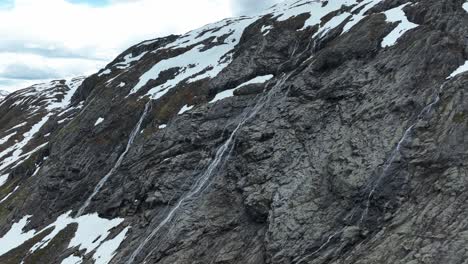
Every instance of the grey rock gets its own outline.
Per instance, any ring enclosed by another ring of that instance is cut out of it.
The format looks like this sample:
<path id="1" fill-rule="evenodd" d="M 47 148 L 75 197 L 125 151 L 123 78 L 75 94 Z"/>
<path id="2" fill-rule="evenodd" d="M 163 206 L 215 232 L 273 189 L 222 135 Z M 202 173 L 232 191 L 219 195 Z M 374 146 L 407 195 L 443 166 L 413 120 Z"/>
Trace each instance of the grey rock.
<path id="1" fill-rule="evenodd" d="M 85 210 L 108 219 L 120 217 L 125 221 L 111 233 L 113 237 L 126 227 L 131 227 L 111 263 L 125 263 L 139 246 L 144 245 L 133 263 L 224 263 L 367 263 L 466 263 L 468 252 L 466 189 L 468 185 L 467 168 L 468 73 L 445 79 L 468 58 L 464 36 L 468 35 L 468 13 L 464 12 L 461 0 L 427 0 L 406 6 L 404 10 L 409 20 L 420 25 L 402 36 L 394 46 L 382 48 L 381 41 L 397 24 L 387 23 L 382 12 L 409 1 L 384 1 L 367 12 L 368 16 L 346 33 L 342 25 L 310 41 L 318 26 L 300 30 L 309 16 L 303 14 L 281 22 L 270 15 L 260 18 L 247 27 L 232 54 L 232 62 L 214 77 L 191 82 L 183 81 L 160 98 L 150 102 L 151 106 L 132 145 L 122 162 Z M 179 40 L 179 35 L 137 44 L 120 55 L 106 67 L 112 73 L 87 77 L 66 108 L 52 112 L 49 120 L 25 147 L 28 151 L 47 142 L 46 147 L 19 164 L 1 171 L 12 175 L 5 186 L 0 186 L 0 199 L 19 184 L 21 188 L 5 203 L 0 204 L 0 238 L 24 215 L 33 215 L 26 229 L 41 229 L 69 210 L 75 213 L 124 151 L 148 99 L 142 97 L 148 90 L 174 77 L 181 69 L 173 68 L 157 76 L 134 95 L 127 96 L 143 74 L 160 61 L 180 55 L 194 47 L 164 49 L 166 44 Z M 34 122 L 48 114 L 43 92 L 24 97 L 24 89 L 0 102 L 0 139 L 9 134 L 8 129 L 24 121 L 28 122 L 0 151 L 15 144 Z M 56 264 L 73 253 L 83 256 L 84 263 L 93 263 L 92 254 L 67 248 L 71 235 L 63 232 L 62 240 L 55 238 L 44 254 Z M 26 243 L 0 257 L 0 263 L 41 263 L 39 254 L 25 254 L 32 245 Z M 274 78 L 265 83 L 246 86 L 236 91 L 233 96 L 214 103 L 207 103 L 219 92 L 233 88 L 255 77 L 272 73 Z M 235 136 L 205 185 L 188 197 L 199 184 L 220 148 L 235 131 Z M 60 81 L 49 87 L 59 101 L 70 87 Z M 145 55 L 124 70 L 116 67 L 128 55 L 136 56 Z M 206 50 L 222 44 L 224 36 L 219 40 L 199 38 Z M 260 30 L 267 25 L 275 26 L 266 36 Z M 195 107 L 179 116 L 179 110 L 186 105 Z M 166 225 L 160 225 L 179 204 Z M 106 120 L 98 126 L 93 126 L 100 116 Z M 57 124 L 64 117 L 70 117 L 65 122 Z M 37 166 L 41 169 L 31 177 Z"/>

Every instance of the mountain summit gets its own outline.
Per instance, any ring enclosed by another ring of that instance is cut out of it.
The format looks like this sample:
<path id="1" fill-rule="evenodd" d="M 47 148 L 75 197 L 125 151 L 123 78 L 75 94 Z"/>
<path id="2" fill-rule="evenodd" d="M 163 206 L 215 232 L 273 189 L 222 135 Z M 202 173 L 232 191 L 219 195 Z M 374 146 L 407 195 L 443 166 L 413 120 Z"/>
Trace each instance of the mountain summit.
<path id="1" fill-rule="evenodd" d="M 75 263 L 240 263 L 244 264 L 281 263 L 342 264 L 349 263 L 464 264 L 468 256 L 467 218 L 468 156 L 468 43 L 468 2 L 460 0 L 336 0 L 321 1 L 289 0 L 255 16 L 226 19 L 179 36 L 175 35 L 146 41 L 129 48 L 95 75 L 35 85 L 13 93 L 0 102 L 0 264 Z"/>

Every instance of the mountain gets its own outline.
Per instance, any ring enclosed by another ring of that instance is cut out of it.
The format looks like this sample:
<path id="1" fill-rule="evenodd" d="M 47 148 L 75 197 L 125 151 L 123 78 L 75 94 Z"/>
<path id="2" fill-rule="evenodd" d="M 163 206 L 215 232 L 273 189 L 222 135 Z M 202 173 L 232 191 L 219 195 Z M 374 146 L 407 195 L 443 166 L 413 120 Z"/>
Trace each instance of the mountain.
<path id="1" fill-rule="evenodd" d="M 468 163 L 467 117 L 468 109 L 468 8 L 465 0 L 336 0 L 322 1 L 288 0 L 256 16 L 226 19 L 179 36 L 174 35 L 143 42 L 129 48 L 99 72 L 90 76 L 36 85 L 13 93 L 0 103 L 0 263 L 253 263 L 383 263 L 430 264 L 466 262 Z"/>

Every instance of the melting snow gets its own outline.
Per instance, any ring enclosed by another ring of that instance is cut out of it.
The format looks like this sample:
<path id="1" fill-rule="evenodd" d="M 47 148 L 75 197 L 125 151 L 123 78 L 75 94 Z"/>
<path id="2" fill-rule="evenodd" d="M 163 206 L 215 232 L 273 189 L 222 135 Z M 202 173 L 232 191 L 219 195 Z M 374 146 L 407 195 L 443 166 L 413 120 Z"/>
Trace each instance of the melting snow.
<path id="1" fill-rule="evenodd" d="M 34 104 L 29 104 L 33 100 L 42 99 L 41 105 L 45 105 L 45 108 L 50 111 L 52 110 L 61 109 L 68 107 L 72 97 L 77 89 L 82 83 L 84 81 L 84 77 L 77 77 L 63 83 L 62 81 L 54 81 L 47 83 L 38 84 L 19 92 L 14 96 L 18 97 L 13 105 L 16 106 L 20 105 L 24 105 L 35 110 L 41 109 Z M 61 89 L 57 89 L 57 86 L 62 86 L 66 85 L 68 89 L 65 90 Z M 59 95 L 63 96 L 63 99 L 59 99 Z"/>
<path id="2" fill-rule="evenodd" d="M 77 257 L 77 256 L 72 255 L 64 259 L 61 263 L 62 264 L 78 264 L 83 262 L 81 261 L 83 261 L 81 257 Z"/>
<path id="3" fill-rule="evenodd" d="M 110 74 L 111 72 L 111 70 L 109 69 L 107 69 L 98 74 L 99 78 L 100 77 L 104 75 Z"/>
<path id="4" fill-rule="evenodd" d="M 0 153 L 0 159 L 8 154 L 12 154 L 10 156 L 6 158 L 1 162 L 0 163 L 0 171 L 19 160 L 19 159 L 25 155 L 21 155 L 23 152 L 22 148 L 28 144 L 30 140 L 34 138 L 34 136 L 40 129 L 48 120 L 51 114 L 47 114 L 49 115 L 44 116 L 40 121 L 31 127 L 30 131 L 27 132 L 23 134 L 23 138 L 24 137 L 22 141 L 8 148 L 1 152 Z"/>
<path id="5" fill-rule="evenodd" d="M 84 78 L 79 77 L 81 78 L 75 78 L 65 83 L 69 88 L 69 89 L 63 96 L 65 97 L 59 102 L 53 102 L 48 105 L 47 108 L 50 111 L 57 109 L 63 109 L 69 106 L 71 102 L 71 100 L 76 91 L 83 82 Z"/>
<path id="6" fill-rule="evenodd" d="M 132 54 L 130 54 L 126 55 L 123 59 L 125 60 L 123 62 L 119 62 L 115 64 L 116 67 L 120 69 L 125 69 L 129 67 L 131 63 L 139 60 L 148 52 L 146 51 L 135 57 L 132 57 Z"/>
<path id="7" fill-rule="evenodd" d="M 17 134 L 16 130 L 15 132 L 12 133 L 8 135 L 1 139 L 0 140 L 0 145 L 2 145 L 6 143 L 11 137 Z"/>
<path id="8" fill-rule="evenodd" d="M 358 5 L 351 11 L 355 11 L 359 8 L 365 6 L 356 16 L 349 12 L 346 12 L 339 14 L 333 18 L 323 26 L 319 28 L 319 31 L 314 35 L 322 35 L 339 25 L 346 20 L 346 18 L 351 17 L 350 24 L 344 31 L 347 31 L 365 17 L 363 14 L 368 10 L 382 0 L 368 0 L 360 3 L 356 0 L 329 0 L 327 4 L 324 7 L 322 1 L 299 0 L 289 0 L 275 6 L 270 9 L 276 17 L 277 21 L 284 21 L 301 14 L 307 13 L 311 15 L 305 22 L 303 29 L 316 25 L 320 25 L 322 18 L 332 12 L 339 10 L 343 5 L 347 6 Z"/>
<path id="9" fill-rule="evenodd" d="M 28 240 L 34 237 L 35 231 L 33 230 L 24 233 L 23 228 L 27 225 L 29 221 L 28 221 L 31 216 L 25 216 L 17 223 L 13 224 L 11 228 L 0 240 L 0 256 L 21 245 Z"/>
<path id="10" fill-rule="evenodd" d="M 48 142 L 46 142 L 41 145 L 40 145 L 31 151 L 18 157 L 18 160 L 16 161 L 23 161 L 30 157 L 32 154 L 48 145 Z M 13 168 L 17 167 L 20 163 L 17 163 L 16 165 L 11 168 Z M 4 166 L 3 164 L 0 168 L 0 169 L 4 168 Z M 8 163 L 7 165 L 9 165 Z"/>
<path id="11" fill-rule="evenodd" d="M 259 76 L 252 79 L 244 83 L 243 83 L 236 87 L 235 88 L 223 91 L 217 94 L 214 99 L 213 99 L 208 103 L 212 103 L 229 97 L 232 97 L 235 90 L 237 90 L 237 89 L 250 84 L 257 84 L 264 83 L 274 77 L 272 76 L 274 75 L 267 75 L 263 76 Z"/>
<path id="12" fill-rule="evenodd" d="M 20 186 L 16 186 L 14 190 L 8 194 L 1 200 L 0 199 L 0 204 L 7 200 L 12 194 L 16 192 L 19 187 Z"/>
<path id="13" fill-rule="evenodd" d="M 94 126 L 97 126 L 103 122 L 105 120 L 103 118 L 99 117 L 95 123 Z"/>
<path id="14" fill-rule="evenodd" d="M 348 13 L 344 13 L 334 17 L 327 22 L 324 26 L 320 27 L 318 31 L 315 33 L 313 37 L 326 35 L 329 31 L 335 28 L 344 22 L 350 15 Z"/>
<path id="15" fill-rule="evenodd" d="M 61 124 L 65 122 L 71 118 L 65 118 L 56 122 L 59 124 Z"/>
<path id="16" fill-rule="evenodd" d="M 186 112 L 187 111 L 191 110 L 194 106 L 192 106 L 184 105 L 180 110 L 178 114 L 179 115 L 180 115 Z"/>
<path id="17" fill-rule="evenodd" d="M 96 250 L 93 256 L 95 263 L 106 264 L 112 259 L 118 248 L 125 238 L 129 227 L 120 232 L 115 238 L 105 241 L 109 236 L 112 229 L 120 225 L 124 219 L 118 218 L 110 220 L 101 218 L 96 213 L 88 215 L 81 216 L 75 219 L 70 217 L 71 211 L 58 217 L 54 223 L 37 232 L 33 230 L 23 233 L 23 229 L 31 216 L 26 216 L 17 223 L 15 223 L 4 237 L 0 238 L 0 256 L 21 245 L 28 240 L 50 228 L 53 228 L 52 232 L 46 236 L 32 247 L 30 251 L 32 253 L 47 246 L 50 242 L 55 237 L 70 224 L 76 223 L 78 226 L 74 236 L 69 243 L 68 248 L 78 247 L 80 251 L 84 251 L 84 255 Z M 80 257 L 70 256 L 61 263 L 69 264 L 81 261 Z"/>
<path id="18" fill-rule="evenodd" d="M 22 123 L 21 123 L 7 130 L 7 131 L 11 131 L 12 130 L 26 125 L 27 123 L 28 122 L 24 122 Z"/>
<path id="19" fill-rule="evenodd" d="M 360 10 L 358 14 L 354 14 L 350 19 L 343 29 L 343 33 L 348 31 L 366 17 L 365 13 L 380 2 L 383 0 L 368 0 L 360 3 L 351 10 L 351 13 L 356 12 L 354 11 Z"/>
<path id="20" fill-rule="evenodd" d="M 466 61 L 464 65 L 462 65 L 458 68 L 451 74 L 450 75 L 447 79 L 449 79 L 455 77 L 457 75 L 465 72 L 468 71 L 468 61 Z"/>
<path id="21" fill-rule="evenodd" d="M 302 14 L 311 14 L 305 22 L 303 29 L 311 26 L 320 25 L 319 31 L 313 36 L 321 36 L 340 25 L 344 25 L 343 33 L 347 31 L 364 18 L 367 11 L 383 0 L 329 0 L 325 5 L 323 1 L 299 0 L 287 0 L 274 6 L 259 16 L 243 17 L 236 19 L 226 19 L 190 32 L 180 37 L 175 41 L 154 51 L 173 49 L 190 48 L 189 50 L 175 57 L 160 61 L 149 70 L 140 76 L 138 83 L 131 89 L 130 94 L 136 93 L 150 81 L 158 79 L 160 73 L 172 69 L 178 70 L 174 77 L 155 87 L 152 87 L 146 95 L 154 99 L 158 99 L 180 83 L 184 81 L 189 83 L 206 78 L 212 78 L 219 74 L 232 60 L 232 51 L 239 42 L 245 28 L 264 15 L 271 14 L 278 21 L 283 21 Z M 388 22 L 401 21 L 397 28 L 384 40 L 383 46 L 394 44 L 403 33 L 417 25 L 408 21 L 402 9 L 405 5 L 385 12 Z M 332 12 L 340 10 L 342 6 L 354 7 L 349 11 L 345 11 L 334 16 L 324 25 L 320 26 L 323 18 Z M 140 59 L 141 58 L 128 55 L 124 57 L 125 63 Z M 261 32 L 265 35 L 271 30 L 271 26 L 263 26 Z M 210 39 L 214 46 L 208 47 L 202 42 Z M 156 41 L 154 40 L 141 43 L 142 46 Z M 216 43 L 222 39 L 223 43 Z"/>
<path id="22" fill-rule="evenodd" d="M 163 129 L 167 127 L 167 125 L 165 124 L 161 124 L 163 125 L 159 125 L 159 129 Z"/>
<path id="23" fill-rule="evenodd" d="M 226 98 L 231 97 L 234 95 L 234 91 L 238 88 L 234 88 L 232 89 L 226 90 L 221 92 L 217 94 L 216 94 L 215 98 L 210 101 L 209 103 L 213 103 L 215 102 Z"/>
<path id="24" fill-rule="evenodd" d="M 124 219 L 118 218 L 110 220 L 104 219 L 99 217 L 97 213 L 89 215 L 84 215 L 76 219 L 67 218 L 78 223 L 78 229 L 74 237 L 70 242 L 69 247 L 79 246 L 80 250 L 86 249 L 86 254 L 92 251 L 98 247 L 101 243 L 109 234 L 111 229 L 120 225 Z"/>
<path id="25" fill-rule="evenodd" d="M 162 84 L 152 88 L 147 94 L 154 99 L 158 99 L 182 81 L 193 82 L 206 78 L 213 78 L 230 63 L 232 59 L 230 54 L 239 41 L 244 29 L 255 20 L 252 18 L 247 18 L 243 17 L 238 19 L 226 19 L 217 23 L 211 24 L 188 33 L 162 49 L 182 48 L 197 45 L 188 51 L 178 56 L 164 60 L 156 64 L 148 71 L 141 76 L 139 81 L 135 87 L 131 90 L 130 94 L 135 93 L 150 81 L 158 78 L 160 73 L 167 70 L 177 68 L 179 73 L 173 78 Z M 198 43 L 204 40 L 211 38 L 217 38 L 228 35 L 221 45 L 216 45 L 206 50 L 206 46 Z"/>
<path id="26" fill-rule="evenodd" d="M 462 7 L 466 10 L 467 13 L 468 11 L 468 2 L 467 2 L 465 3 L 464 3 Z"/>
<path id="27" fill-rule="evenodd" d="M 32 175 L 30 176 L 32 177 L 36 175 L 39 171 L 41 167 L 40 166 L 36 164 L 36 168 Z"/>
<path id="28" fill-rule="evenodd" d="M 96 251 L 93 257 L 95 260 L 95 264 L 106 264 L 110 262 L 115 255 L 120 245 L 124 240 L 129 229 L 129 227 L 127 227 L 122 231 L 113 239 L 104 242 Z"/>
<path id="29" fill-rule="evenodd" d="M 389 10 L 385 12 L 387 22 L 399 22 L 398 26 L 383 39 L 382 43 L 382 47 L 386 47 L 395 45 L 398 39 L 406 32 L 411 29 L 418 27 L 418 25 L 413 23 L 408 20 L 403 9 L 406 6 L 411 3 L 407 3 L 395 8 Z"/>
<path id="30" fill-rule="evenodd" d="M 265 24 L 263 27 L 262 25 L 261 32 L 262 32 L 264 36 L 268 35 L 271 30 L 272 29 L 274 28 L 270 25 L 266 26 Z"/>
<path id="31" fill-rule="evenodd" d="M 0 187 L 4 185 L 8 179 L 9 175 L 10 174 L 5 174 L 7 175 L 0 175 Z"/>

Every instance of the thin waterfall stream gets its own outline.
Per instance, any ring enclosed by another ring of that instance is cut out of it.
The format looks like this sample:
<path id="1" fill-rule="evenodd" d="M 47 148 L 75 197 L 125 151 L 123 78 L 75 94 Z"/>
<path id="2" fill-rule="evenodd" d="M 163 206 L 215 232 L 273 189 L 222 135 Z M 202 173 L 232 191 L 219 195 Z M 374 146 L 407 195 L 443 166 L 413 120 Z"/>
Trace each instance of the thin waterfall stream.
<path id="1" fill-rule="evenodd" d="M 362 213 L 358 225 L 361 226 L 368 214 L 370 206 L 371 200 L 380 184 L 387 174 L 391 166 L 394 162 L 401 150 L 403 143 L 408 139 L 417 123 L 425 117 L 433 108 L 440 100 L 440 95 L 442 92 L 444 87 L 448 81 L 445 81 L 436 92 L 432 97 L 434 98 L 431 102 L 422 109 L 415 120 L 405 131 L 394 150 L 391 153 L 389 157 L 384 164 L 382 172 L 377 179 L 373 185 L 367 197 L 366 206 L 365 210 Z M 346 228 L 346 226 L 331 234 L 323 244 L 318 247 L 318 249 L 294 262 L 296 263 L 304 263 L 305 261 L 319 252 L 332 242 L 334 238 L 343 233 Z"/>
<path id="2" fill-rule="evenodd" d="M 241 115 L 242 117 L 237 125 L 228 138 L 217 150 L 215 156 L 209 165 L 199 178 L 187 193 L 181 197 L 175 205 L 166 216 L 152 231 L 131 255 L 126 263 L 130 264 L 134 263 L 135 259 L 139 256 L 141 252 L 145 247 L 157 234 L 165 225 L 169 223 L 183 204 L 203 190 L 212 178 L 215 170 L 219 168 L 219 165 L 223 163 L 225 160 L 229 159 L 231 151 L 234 146 L 233 142 L 234 142 L 238 131 L 242 128 L 245 123 L 251 119 L 266 105 L 270 102 L 275 90 L 282 86 L 287 79 L 292 75 L 288 74 L 282 76 L 276 84 L 270 89 L 266 95 L 260 98 L 252 109 L 248 113 L 248 111 Z"/>
<path id="3" fill-rule="evenodd" d="M 359 224 L 363 224 L 362 223 L 367 215 L 369 210 L 371 200 L 376 190 L 380 185 L 380 184 L 383 179 L 387 175 L 390 168 L 393 163 L 400 152 L 402 146 L 404 142 L 408 139 L 417 123 L 425 117 L 429 113 L 430 113 L 436 103 L 437 104 L 440 100 L 440 95 L 443 90 L 443 88 L 447 82 L 446 80 L 439 88 L 435 95 L 433 100 L 421 110 L 413 124 L 408 127 L 392 152 L 390 156 L 384 164 L 382 172 L 377 179 L 370 192 L 367 198 L 366 207 L 361 217 Z"/>
<path id="4" fill-rule="evenodd" d="M 78 211 L 77 215 L 74 217 L 78 217 L 82 215 L 89 205 L 94 197 L 98 194 L 104 185 L 108 180 L 116 171 L 122 163 L 126 155 L 130 149 L 134 141 L 140 130 L 142 123 L 146 117 L 151 105 L 151 99 L 145 105 L 145 107 L 141 115 L 139 120 L 134 128 L 131 133 L 125 149 L 121 154 L 113 166 L 110 170 L 98 183 L 95 187 L 92 194 L 88 198 Z"/>

